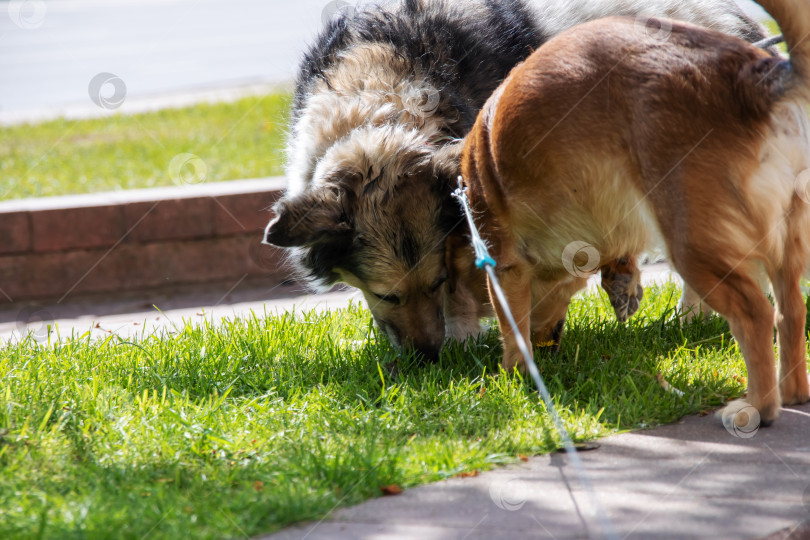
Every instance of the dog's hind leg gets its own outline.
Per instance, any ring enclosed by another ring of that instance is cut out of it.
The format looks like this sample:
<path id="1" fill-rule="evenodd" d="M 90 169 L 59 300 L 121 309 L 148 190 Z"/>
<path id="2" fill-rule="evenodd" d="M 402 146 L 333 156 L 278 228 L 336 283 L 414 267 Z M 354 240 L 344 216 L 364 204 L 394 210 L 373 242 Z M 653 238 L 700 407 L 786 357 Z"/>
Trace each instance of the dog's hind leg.
<path id="1" fill-rule="evenodd" d="M 775 273 L 773 283 L 778 312 L 777 317 L 780 368 L 779 372 L 781 399 L 782 405 L 793 405 L 810 401 L 810 390 L 808 384 L 807 361 L 805 339 L 806 308 L 800 287 L 801 268 L 781 269 Z"/>
<path id="2" fill-rule="evenodd" d="M 641 284 L 641 273 L 635 256 L 626 256 L 612 261 L 608 264 L 601 267 L 602 287 L 607 293 L 617 318 L 621 322 L 626 322 L 639 308 L 643 295 L 643 288 Z"/>
<path id="3" fill-rule="evenodd" d="M 756 281 L 736 265 L 719 264 L 716 260 L 711 265 L 702 260 L 690 259 L 676 262 L 676 268 L 690 286 L 714 309 L 726 318 L 743 354 L 748 372 L 748 394 L 744 401 L 755 408 L 759 413 L 762 425 L 768 425 L 777 418 L 780 406 L 779 392 L 777 384 L 773 343 L 774 309 Z"/>

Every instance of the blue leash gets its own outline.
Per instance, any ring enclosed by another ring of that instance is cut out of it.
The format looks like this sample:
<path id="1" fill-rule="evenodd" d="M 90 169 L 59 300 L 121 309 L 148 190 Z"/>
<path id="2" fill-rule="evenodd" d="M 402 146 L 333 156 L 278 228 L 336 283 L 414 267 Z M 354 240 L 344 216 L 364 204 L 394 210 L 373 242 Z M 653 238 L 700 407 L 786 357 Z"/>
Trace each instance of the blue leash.
<path id="1" fill-rule="evenodd" d="M 470 205 L 467 195 L 467 189 L 463 185 L 463 178 L 458 176 L 459 186 L 451 195 L 458 200 L 464 211 L 469 227 L 476 256 L 475 264 L 480 269 L 484 269 L 489 277 L 491 286 L 514 334 L 518 346 L 530 373 L 563 442 L 564 449 L 577 473 L 581 483 L 589 494 L 591 504 L 595 510 L 602 529 L 602 536 L 610 540 L 619 539 L 610 519 L 599 502 L 592 484 L 589 479 L 587 473 L 574 444 L 569 435 L 558 413 L 551 396 L 540 374 L 530 349 L 518 327 L 494 270 L 497 263 L 491 256 L 474 222 Z"/>
<path id="2" fill-rule="evenodd" d="M 784 38 L 783 35 L 776 36 L 764 39 L 753 44 L 756 47 L 763 49 L 767 49 L 773 46 L 784 42 Z"/>

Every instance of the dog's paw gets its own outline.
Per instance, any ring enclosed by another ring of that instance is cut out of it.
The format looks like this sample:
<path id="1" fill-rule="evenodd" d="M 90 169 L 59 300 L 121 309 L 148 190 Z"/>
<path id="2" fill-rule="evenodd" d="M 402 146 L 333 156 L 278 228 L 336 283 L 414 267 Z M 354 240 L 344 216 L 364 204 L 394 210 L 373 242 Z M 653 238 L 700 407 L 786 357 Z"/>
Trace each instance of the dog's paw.
<path id="1" fill-rule="evenodd" d="M 724 426 L 728 432 L 737 437 L 744 438 L 750 438 L 754 436 L 760 427 L 767 427 L 771 425 L 777 417 L 779 412 L 779 406 L 771 404 L 757 406 L 745 399 L 740 399 L 729 402 L 723 409 L 717 411 L 716 416 L 720 418 Z"/>
<path id="2" fill-rule="evenodd" d="M 629 274 L 614 274 L 609 284 L 606 288 L 612 306 L 619 322 L 625 322 L 639 310 L 640 303 L 643 298 L 643 287 L 637 283 L 636 276 Z"/>
<path id="3" fill-rule="evenodd" d="M 798 405 L 806 403 L 810 401 L 810 373 L 806 373 L 802 376 L 785 378 L 780 383 L 780 392 L 783 406 Z"/>

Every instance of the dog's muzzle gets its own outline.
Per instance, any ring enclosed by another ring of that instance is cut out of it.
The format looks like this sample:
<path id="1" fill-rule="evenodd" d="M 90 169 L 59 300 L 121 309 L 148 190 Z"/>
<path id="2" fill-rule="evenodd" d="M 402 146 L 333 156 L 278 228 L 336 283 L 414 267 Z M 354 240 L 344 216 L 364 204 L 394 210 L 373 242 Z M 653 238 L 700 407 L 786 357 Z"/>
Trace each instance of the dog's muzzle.
<path id="1" fill-rule="evenodd" d="M 426 361 L 431 362 L 437 362 L 439 357 L 441 346 L 425 345 L 417 345 L 413 347 L 416 353 L 422 357 Z"/>

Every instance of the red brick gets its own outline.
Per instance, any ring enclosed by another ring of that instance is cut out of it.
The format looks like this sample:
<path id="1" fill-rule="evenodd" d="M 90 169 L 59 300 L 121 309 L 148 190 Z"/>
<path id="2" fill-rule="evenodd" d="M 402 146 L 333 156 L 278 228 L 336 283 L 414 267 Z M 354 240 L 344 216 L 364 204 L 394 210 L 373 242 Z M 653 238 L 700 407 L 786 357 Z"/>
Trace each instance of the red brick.
<path id="1" fill-rule="evenodd" d="M 61 251 L 107 247 L 112 246 L 122 238 L 124 233 L 121 209 L 119 206 L 98 206 L 52 210 L 34 211 L 30 212 L 33 249 L 38 252 Z"/>
<path id="2" fill-rule="evenodd" d="M 268 245 L 261 243 L 262 237 L 248 237 L 247 248 L 251 265 L 251 272 L 261 275 L 269 273 L 274 273 L 291 274 L 290 270 L 285 263 L 286 256 L 284 250 Z M 285 279 L 292 276 L 286 274 Z"/>
<path id="3" fill-rule="evenodd" d="M 272 215 L 270 209 L 282 193 L 278 191 L 263 193 L 251 193 L 213 197 L 215 234 L 219 236 L 236 235 L 252 231 L 258 232 L 263 231 Z"/>
<path id="4" fill-rule="evenodd" d="M 191 242 L 175 242 L 144 245 L 135 250 L 121 254 L 122 266 L 128 270 L 127 287 L 152 287 L 178 283 L 202 283 L 229 280 L 235 281 L 247 276 L 267 276 L 279 273 L 279 282 L 287 278 L 286 271 L 282 270 L 277 251 L 264 255 L 255 262 L 250 246 L 258 243 L 260 239 L 251 234 L 241 236 L 199 240 Z"/>
<path id="5" fill-rule="evenodd" d="M 47 298 L 58 300 L 80 282 L 81 278 L 103 254 L 103 250 L 39 253 L 0 257 L 0 281 L 6 294 L 15 301 L 28 299 Z"/>
<path id="6" fill-rule="evenodd" d="M 125 228 L 130 232 L 127 238 L 127 242 L 137 242 L 142 243 L 169 240 L 177 240 L 210 237 L 214 232 L 213 217 L 213 203 L 209 197 L 185 199 L 165 200 L 155 202 L 148 202 L 132 203 L 125 205 L 124 210 Z"/>
<path id="7" fill-rule="evenodd" d="M 28 212 L 10 212 L 8 213 L 0 213 L 0 254 L 4 254 L 28 251 L 31 249 L 31 228 Z"/>
<path id="8" fill-rule="evenodd" d="M 102 249 L 0 256 L 0 281 L 4 290 L 14 301 L 47 298 L 58 300 L 66 295 L 71 296 L 84 293 L 119 292 L 176 285 L 221 282 L 237 282 L 246 277 L 258 277 L 267 278 L 279 283 L 290 277 L 289 271 L 282 265 L 283 257 L 281 250 L 261 245 L 255 234 L 249 234 L 222 238 L 185 241 L 174 241 L 146 244 L 132 244 L 122 243 L 112 250 Z"/>

